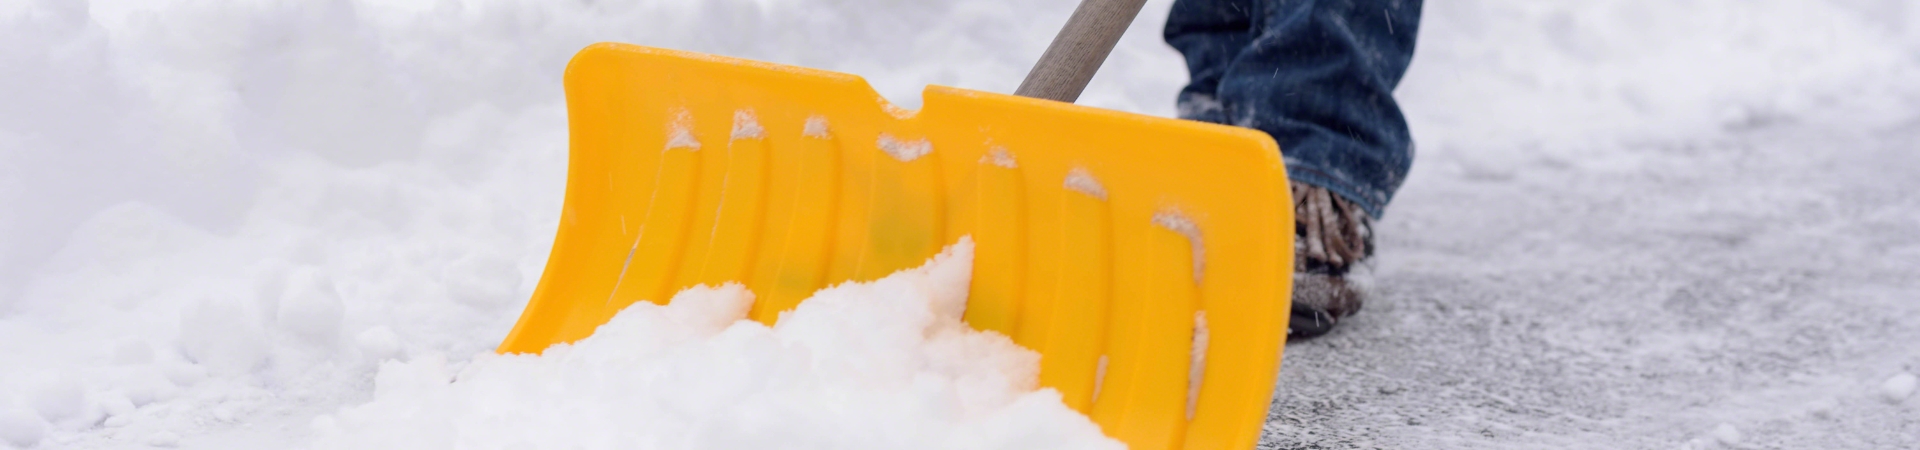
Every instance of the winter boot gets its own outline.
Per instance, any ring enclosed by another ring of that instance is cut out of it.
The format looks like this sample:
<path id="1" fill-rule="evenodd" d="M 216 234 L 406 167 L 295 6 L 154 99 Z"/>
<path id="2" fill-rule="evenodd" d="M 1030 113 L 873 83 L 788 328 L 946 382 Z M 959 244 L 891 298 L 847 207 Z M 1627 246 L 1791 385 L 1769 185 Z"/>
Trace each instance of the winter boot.
<path id="1" fill-rule="evenodd" d="M 1295 271 L 1293 285 L 1291 316 L 1288 333 L 1289 339 L 1307 339 L 1327 333 L 1342 319 L 1358 311 L 1362 303 L 1362 293 L 1346 279 L 1349 272 L 1373 253 L 1371 219 L 1361 207 L 1321 187 L 1294 182 L 1291 186 L 1295 208 L 1296 228 Z"/>

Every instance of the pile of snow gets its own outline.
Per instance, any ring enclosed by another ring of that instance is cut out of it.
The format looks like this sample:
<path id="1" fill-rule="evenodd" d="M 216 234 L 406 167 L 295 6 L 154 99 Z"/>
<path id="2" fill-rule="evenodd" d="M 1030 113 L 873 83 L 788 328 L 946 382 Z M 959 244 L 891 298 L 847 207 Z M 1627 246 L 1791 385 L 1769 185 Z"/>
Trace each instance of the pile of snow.
<path id="1" fill-rule="evenodd" d="M 868 283 L 846 284 L 821 291 L 769 327 L 745 318 L 754 296 L 737 284 L 691 288 L 676 295 L 667 307 L 641 301 L 625 309 L 588 338 L 535 355 L 483 356 L 455 371 L 440 357 L 386 363 L 379 369 L 373 402 L 314 420 L 322 432 L 318 448 L 714 448 L 883 448 L 1124 449 L 1089 420 L 1064 405 L 1054 389 L 1036 390 L 1039 356 L 996 333 L 975 331 L 961 323 L 972 262 L 972 244 L 964 239 L 924 266 Z"/>

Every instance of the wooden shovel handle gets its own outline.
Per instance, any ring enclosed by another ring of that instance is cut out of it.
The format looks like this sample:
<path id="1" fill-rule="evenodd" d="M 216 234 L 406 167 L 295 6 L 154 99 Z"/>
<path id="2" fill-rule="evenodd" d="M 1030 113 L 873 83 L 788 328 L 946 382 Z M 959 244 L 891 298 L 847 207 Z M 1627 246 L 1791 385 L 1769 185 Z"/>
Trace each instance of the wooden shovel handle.
<path id="1" fill-rule="evenodd" d="M 1016 91 L 1015 95 L 1073 103 L 1084 89 L 1143 6 L 1146 0 L 1082 0 L 1072 15 Z"/>

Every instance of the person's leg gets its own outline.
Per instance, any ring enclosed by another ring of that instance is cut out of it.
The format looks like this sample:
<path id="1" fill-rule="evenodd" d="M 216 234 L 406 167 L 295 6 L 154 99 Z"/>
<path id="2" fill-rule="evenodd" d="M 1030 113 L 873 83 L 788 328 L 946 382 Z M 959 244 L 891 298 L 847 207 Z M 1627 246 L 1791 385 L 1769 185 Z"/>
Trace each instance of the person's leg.
<path id="1" fill-rule="evenodd" d="M 1190 82 L 1179 94 L 1177 105 L 1182 118 L 1218 123 L 1228 123 L 1229 119 L 1216 93 L 1222 77 L 1227 72 L 1229 65 L 1245 51 L 1256 35 L 1254 25 L 1255 0 L 1176 0 L 1170 11 L 1164 33 L 1165 40 L 1185 56 L 1190 75 Z"/>
<path id="2" fill-rule="evenodd" d="M 1356 203 L 1377 218 L 1381 214 L 1408 172 L 1413 154 L 1408 126 L 1392 96 L 1412 57 L 1421 5 L 1421 0 L 1259 0 L 1249 23 L 1258 33 L 1211 83 L 1227 124 L 1265 130 L 1278 141 L 1285 156 L 1290 179 L 1326 188 Z M 1195 115 L 1198 121 L 1215 118 Z"/>
<path id="3" fill-rule="evenodd" d="M 1359 294 L 1343 279 L 1352 265 L 1371 254 L 1371 219 L 1380 215 L 1406 176 L 1413 154 L 1408 128 L 1391 94 L 1410 63 L 1421 5 L 1420 0 L 1256 0 L 1237 2 L 1177 0 L 1167 27 L 1167 41 L 1186 55 L 1193 79 L 1179 97 L 1181 117 L 1266 130 L 1280 144 L 1295 192 L 1297 249 L 1293 332 L 1296 337 L 1325 333 L 1337 320 L 1359 309 Z M 1187 4 L 1230 5 L 1227 9 L 1198 7 Z M 1196 11 L 1231 13 L 1207 15 Z M 1231 51 L 1222 48 L 1243 42 Z M 1234 52 L 1225 62 L 1220 55 Z"/>

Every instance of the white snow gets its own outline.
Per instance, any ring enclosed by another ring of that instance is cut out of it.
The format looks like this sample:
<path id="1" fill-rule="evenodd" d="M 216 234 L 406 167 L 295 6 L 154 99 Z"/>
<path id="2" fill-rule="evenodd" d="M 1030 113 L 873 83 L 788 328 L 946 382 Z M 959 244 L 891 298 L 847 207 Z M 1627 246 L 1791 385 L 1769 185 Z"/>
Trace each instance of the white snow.
<path id="1" fill-rule="evenodd" d="M 486 363 L 537 283 L 562 210 L 568 131 L 560 83 L 568 56 L 594 41 L 622 41 L 859 73 L 895 104 L 914 109 L 926 83 L 1010 93 L 1074 7 L 1073 2 L 833 0 L 558 2 L 539 0 L 23 0 L 0 2 L 0 217 L 0 448 L 137 448 L 168 432 L 185 448 L 300 448 L 328 428 L 359 431 L 341 408 L 375 401 L 383 363 L 399 381 L 439 360 L 448 376 Z M 1406 185 L 1382 222 L 1366 308 L 1327 338 L 1289 346 L 1264 447 L 1513 448 L 1676 448 L 1726 423 L 1748 448 L 1900 448 L 1920 434 L 1920 409 L 1886 400 L 1893 375 L 1920 367 L 1920 287 L 1910 274 L 1920 263 L 1920 168 L 1910 158 L 1920 137 L 1920 9 L 1907 0 L 1735 0 L 1566 2 L 1428 1 L 1415 63 L 1398 92 L 1420 151 Z M 1081 100 L 1081 104 L 1168 116 L 1186 71 L 1158 35 L 1170 1 L 1151 0 Z M 803 128 L 808 137 L 827 137 L 824 116 Z"/>
<path id="2" fill-rule="evenodd" d="M 1013 169 L 1018 167 L 1017 162 L 1012 153 L 1004 147 L 996 146 L 990 148 L 988 153 L 982 157 L 982 162 L 1009 169 Z"/>
<path id="3" fill-rule="evenodd" d="M 1098 360 L 1096 370 L 1094 385 L 1091 394 L 1091 398 L 1098 398 L 1104 383 L 1104 379 L 1107 373 L 1108 365 L 1110 360 L 1109 355 L 1102 354 Z"/>
<path id="4" fill-rule="evenodd" d="M 666 146 L 667 150 L 680 149 L 697 150 L 701 146 L 699 141 L 692 134 L 689 128 L 684 126 L 676 125 L 669 129 L 669 133 Z"/>
<path id="5" fill-rule="evenodd" d="M 276 323 L 249 316 L 247 311 L 238 306 L 226 303 L 202 302 L 184 312 L 180 320 L 177 347 L 181 357 L 192 364 L 180 370 L 185 373 L 202 372 L 213 370 L 226 374 L 249 373 L 267 359 L 271 350 L 263 332 L 254 324 L 262 322 Z M 183 375 L 174 377 L 174 383 L 190 385 L 198 381 L 199 376 Z"/>
<path id="6" fill-rule="evenodd" d="M 394 358 L 400 355 L 401 349 L 401 344 L 397 335 L 389 328 L 385 326 L 375 326 L 364 331 L 357 335 L 355 341 L 359 349 L 366 358 L 376 361 Z"/>
<path id="7" fill-rule="evenodd" d="M 85 394 L 79 380 L 69 375 L 62 374 L 48 378 L 28 394 L 28 402 L 41 418 L 51 422 L 75 421 L 83 420 L 87 409 Z"/>
<path id="8" fill-rule="evenodd" d="M 181 437 L 176 433 L 170 431 L 162 430 L 149 435 L 144 441 L 147 445 L 158 447 L 165 447 L 169 448 L 179 446 Z"/>
<path id="9" fill-rule="evenodd" d="M 751 110 L 740 110 L 735 112 L 734 117 L 734 123 L 731 132 L 731 138 L 736 140 L 745 139 L 759 139 L 765 137 L 766 131 L 758 122 L 754 114 Z"/>
<path id="10" fill-rule="evenodd" d="M 120 365 L 139 365 L 152 363 L 154 359 L 154 350 L 147 342 L 136 340 L 128 340 L 115 347 L 112 363 Z"/>
<path id="11" fill-rule="evenodd" d="M 42 418 L 34 412 L 22 408 L 0 405 L 0 440 L 17 447 L 26 447 L 34 445 L 42 440 L 47 431 L 47 427 Z"/>
<path id="12" fill-rule="evenodd" d="M 524 279 L 519 266 L 498 255 L 481 255 L 475 254 L 462 257 L 447 264 L 440 275 L 447 295 L 453 300 L 472 307 L 481 308 L 496 307 L 503 303 L 510 303 Z"/>
<path id="13" fill-rule="evenodd" d="M 666 150 L 681 149 L 696 150 L 700 148 L 701 144 L 691 131 L 693 126 L 690 112 L 683 109 L 674 112 L 675 117 L 668 125 L 668 133 L 666 145 Z"/>
<path id="14" fill-rule="evenodd" d="M 121 424 L 130 420 L 138 411 L 131 399 L 118 392 L 104 392 L 97 394 L 97 402 L 102 411 L 108 416 L 108 420 L 121 419 Z"/>
<path id="15" fill-rule="evenodd" d="M 1194 312 L 1193 323 L 1193 334 L 1191 339 L 1189 375 L 1186 408 L 1186 417 L 1191 420 L 1196 410 L 1199 393 L 1205 379 L 1205 371 L 1206 355 L 1210 341 L 1210 329 L 1207 323 L 1205 311 L 1199 310 Z"/>
<path id="16" fill-rule="evenodd" d="M 1206 265 L 1206 255 L 1203 234 L 1197 224 L 1183 213 L 1174 209 L 1166 209 L 1155 213 L 1151 220 L 1156 225 L 1179 234 L 1188 239 L 1191 256 L 1193 277 L 1195 284 L 1202 283 Z"/>
<path id="17" fill-rule="evenodd" d="M 827 119 L 823 116 L 809 116 L 804 125 L 803 132 L 803 136 L 814 138 L 825 139 L 830 137 Z"/>
<path id="18" fill-rule="evenodd" d="M 784 315 L 771 328 L 745 318 L 754 296 L 738 284 L 691 288 L 676 295 L 667 307 L 641 301 L 621 312 L 589 338 L 549 349 L 542 355 L 482 356 L 457 369 L 438 357 L 383 364 L 376 376 L 372 402 L 347 408 L 315 425 L 320 449 L 415 448 L 437 444 L 461 448 L 529 444 L 543 447 L 589 449 L 665 446 L 675 448 L 886 448 L 1119 449 L 1090 420 L 1065 406 L 1056 390 L 1036 390 L 1039 356 L 996 333 L 974 331 L 959 321 L 972 265 L 972 243 L 964 239 L 924 267 L 900 272 L 872 283 L 846 284 L 821 291 Z"/>
<path id="19" fill-rule="evenodd" d="M 1736 446 L 1740 444 L 1743 438 L 1742 434 L 1737 428 L 1730 424 L 1723 423 L 1716 426 L 1709 434 L 1718 443 L 1725 446 Z"/>
<path id="20" fill-rule="evenodd" d="M 1103 185 L 1087 169 L 1076 167 L 1069 170 L 1063 181 L 1063 187 L 1068 190 L 1086 195 L 1103 201 L 1107 199 L 1107 192 Z"/>
<path id="21" fill-rule="evenodd" d="M 1916 384 L 1920 382 L 1915 375 L 1908 373 L 1900 373 L 1885 380 L 1880 386 L 1880 396 L 1889 402 L 1900 403 L 1913 394 L 1916 388 Z"/>
<path id="22" fill-rule="evenodd" d="M 877 139 L 877 146 L 885 153 L 902 162 L 910 162 L 930 153 L 933 145 L 925 138 L 909 140 L 901 140 L 891 135 L 883 133 Z"/>
<path id="23" fill-rule="evenodd" d="M 315 268 L 305 267 L 291 273 L 286 284 L 286 290 L 275 307 L 277 311 L 277 324 L 282 328 L 301 338 L 308 344 L 320 346 L 331 346 L 338 340 L 344 308 L 331 277 Z M 222 339 L 218 335 L 209 339 Z"/>

